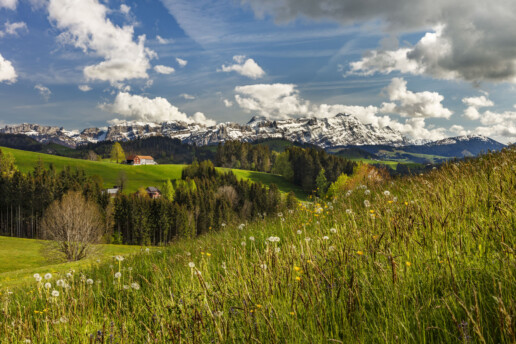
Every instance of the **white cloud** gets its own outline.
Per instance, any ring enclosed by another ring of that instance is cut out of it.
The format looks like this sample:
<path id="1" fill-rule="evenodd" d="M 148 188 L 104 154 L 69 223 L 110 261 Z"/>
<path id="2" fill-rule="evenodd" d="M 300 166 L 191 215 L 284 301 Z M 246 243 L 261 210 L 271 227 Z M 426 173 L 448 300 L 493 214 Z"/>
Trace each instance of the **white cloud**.
<path id="1" fill-rule="evenodd" d="M 92 88 L 88 85 L 80 85 L 78 86 L 79 90 L 81 90 L 83 92 L 87 92 L 92 90 Z"/>
<path id="2" fill-rule="evenodd" d="M 121 4 L 120 7 L 120 11 L 124 14 L 129 14 L 129 13 L 131 9 L 131 7 L 125 4 Z"/>
<path id="3" fill-rule="evenodd" d="M 7 60 L 0 54 L 0 82 L 5 82 L 9 84 L 16 82 L 17 78 L 17 74 L 11 62 Z"/>
<path id="4" fill-rule="evenodd" d="M 181 66 L 179 67 L 185 67 L 187 65 L 188 61 L 180 58 L 176 58 L 177 63 Z"/>
<path id="5" fill-rule="evenodd" d="M 227 99 L 224 99 L 223 101 L 225 106 L 229 108 L 230 107 L 232 107 L 234 103 L 231 101 Z"/>
<path id="6" fill-rule="evenodd" d="M 155 52 L 145 47 L 145 35 L 138 36 L 137 41 L 133 41 L 134 27 L 129 25 L 121 27 L 114 25 L 107 17 L 109 9 L 97 0 L 50 0 L 48 5 L 49 19 L 60 29 L 65 31 L 58 36 L 61 41 L 81 49 L 86 53 L 91 53 L 105 60 L 95 65 L 91 65 L 84 68 L 84 74 L 87 80 L 97 80 L 108 81 L 112 84 L 129 79 L 140 78 L 148 78 L 147 71 L 150 67 L 149 60 L 157 56 Z"/>
<path id="7" fill-rule="evenodd" d="M 15 10 L 17 6 L 17 0 L 0 0 L 0 9 L 2 8 L 6 8 L 11 10 Z"/>
<path id="8" fill-rule="evenodd" d="M 381 112 L 388 113 L 396 113 L 403 117 L 422 118 L 448 118 L 454 113 L 443 106 L 441 103 L 444 99 L 444 97 L 438 93 L 426 91 L 422 92 L 413 92 L 407 89 L 407 82 L 402 78 L 393 78 L 388 86 L 383 90 L 388 96 L 390 101 L 396 103 L 384 103 L 382 106 Z"/>
<path id="9" fill-rule="evenodd" d="M 277 119 L 283 119 L 299 115 L 307 115 L 310 111 L 310 103 L 300 98 L 295 84 L 277 84 L 260 84 L 244 86 L 237 86 L 235 89 L 235 99 L 239 106 L 245 111 L 249 113 L 257 113 L 268 118 Z"/>
<path id="10" fill-rule="evenodd" d="M 0 37 L 3 37 L 8 35 L 12 35 L 16 36 L 18 35 L 18 31 L 23 31 L 28 32 L 28 30 L 27 26 L 25 22 L 17 22 L 13 23 L 7 22 L 4 25 L 4 31 L 0 30 Z"/>
<path id="11" fill-rule="evenodd" d="M 52 93 L 49 88 L 44 86 L 40 84 L 38 84 L 33 88 L 36 89 L 46 102 L 47 101 L 48 101 Z"/>
<path id="12" fill-rule="evenodd" d="M 186 93 L 182 93 L 181 95 L 180 93 L 180 97 L 181 97 L 187 100 L 194 100 L 196 97 L 192 95 Z"/>
<path id="13" fill-rule="evenodd" d="M 164 74 L 171 74 L 175 72 L 175 69 L 172 67 L 170 67 L 162 65 L 156 65 L 154 68 L 154 69 L 157 73 Z"/>
<path id="14" fill-rule="evenodd" d="M 163 45 L 172 43 L 175 41 L 172 39 L 168 39 L 164 38 L 159 35 L 157 35 L 156 38 L 158 42 L 158 43 Z"/>
<path id="15" fill-rule="evenodd" d="M 479 97 L 472 97 L 462 98 L 462 102 L 468 106 L 464 112 L 464 117 L 465 117 L 471 120 L 478 120 L 481 116 L 478 110 L 483 107 L 490 107 L 495 104 L 485 96 L 483 95 Z"/>
<path id="16" fill-rule="evenodd" d="M 152 99 L 138 95 L 134 95 L 124 92 L 119 92 L 112 104 L 101 104 L 100 108 L 106 111 L 122 116 L 126 119 L 148 122 L 156 122 L 154 123 L 173 121 L 182 121 L 188 123 L 197 123 L 207 125 L 213 125 L 215 122 L 206 118 L 202 113 L 197 113 L 190 117 L 171 104 L 166 98 L 158 97 Z"/>
<path id="17" fill-rule="evenodd" d="M 422 74 L 424 70 L 419 66 L 417 62 L 408 59 L 407 54 L 411 49 L 406 48 L 405 48 L 394 51 L 368 51 L 361 60 L 350 63 L 350 72 L 347 74 L 355 74 L 368 76 L 377 73 L 387 74 L 395 71 L 399 71 L 403 73 L 418 74 Z"/>
<path id="18" fill-rule="evenodd" d="M 252 79 L 257 79 L 263 77 L 265 74 L 264 70 L 251 58 L 245 60 L 245 56 L 241 55 L 237 55 L 232 58 L 237 63 L 232 65 L 226 66 L 227 65 L 222 65 L 219 71 L 228 72 L 234 71 L 241 75 L 248 77 Z"/>

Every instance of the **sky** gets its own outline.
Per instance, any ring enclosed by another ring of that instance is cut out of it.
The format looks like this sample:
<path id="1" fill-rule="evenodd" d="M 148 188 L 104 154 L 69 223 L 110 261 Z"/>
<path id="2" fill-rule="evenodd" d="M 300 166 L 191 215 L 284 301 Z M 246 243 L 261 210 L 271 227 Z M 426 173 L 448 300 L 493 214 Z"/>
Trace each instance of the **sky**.
<path id="1" fill-rule="evenodd" d="M 68 129 L 80 129 L 129 121 L 161 122 L 178 120 L 209 125 L 230 121 L 245 124 L 254 114 L 275 119 L 305 117 L 330 117 L 340 113 L 352 114 L 365 124 L 391 127 L 414 139 L 435 139 L 468 134 L 482 134 L 506 143 L 516 140 L 516 0 L 152 0 L 0 0 L 0 125 L 27 123 L 62 126 Z"/>

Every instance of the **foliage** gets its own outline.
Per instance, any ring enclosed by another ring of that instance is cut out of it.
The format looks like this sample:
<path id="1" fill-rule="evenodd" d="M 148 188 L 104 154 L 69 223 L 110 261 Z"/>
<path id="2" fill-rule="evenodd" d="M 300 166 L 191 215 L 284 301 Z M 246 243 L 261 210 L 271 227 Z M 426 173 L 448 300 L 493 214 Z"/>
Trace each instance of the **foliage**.
<path id="1" fill-rule="evenodd" d="M 254 145 L 250 143 L 238 141 L 227 141 L 223 144 L 218 144 L 215 160 L 215 166 L 252 170 L 266 172 L 270 172 L 272 155 L 269 147 L 262 145 Z"/>
<path id="2" fill-rule="evenodd" d="M 17 169 L 15 165 L 15 161 L 14 156 L 10 153 L 9 152 L 3 153 L 1 149 L 0 150 L 0 177 L 7 178 L 12 178 Z"/>
<path id="3" fill-rule="evenodd" d="M 367 177 L 352 187 L 350 193 L 340 193 L 327 204 L 317 200 L 312 204 L 299 205 L 293 213 L 286 212 L 264 220 L 227 226 L 225 230 L 205 235 L 193 240 L 182 240 L 160 251 L 99 264 L 69 275 L 58 273 L 45 280 L 20 289 L 0 290 L 0 331 L 5 342 L 21 342 L 27 339 L 37 343 L 66 342 L 139 342 L 238 343 L 245 342 L 278 343 L 385 343 L 511 343 L 515 342 L 516 249 L 515 174 L 516 149 L 512 148 L 477 159 L 448 164 L 425 175 L 392 180 Z M 69 288 L 55 285 L 57 280 L 63 280 Z M 49 290 L 43 286 L 51 282 Z"/>
<path id="4" fill-rule="evenodd" d="M 119 142 L 115 142 L 112 147 L 110 154 L 110 157 L 111 161 L 116 161 L 117 165 L 120 161 L 121 162 L 125 161 L 125 155 L 124 151 L 121 146 Z"/>

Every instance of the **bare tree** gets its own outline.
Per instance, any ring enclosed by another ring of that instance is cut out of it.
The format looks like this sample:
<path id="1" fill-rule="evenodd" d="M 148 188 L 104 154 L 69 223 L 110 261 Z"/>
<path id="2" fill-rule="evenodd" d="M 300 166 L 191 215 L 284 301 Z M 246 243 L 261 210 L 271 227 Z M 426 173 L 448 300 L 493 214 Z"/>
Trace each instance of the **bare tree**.
<path id="1" fill-rule="evenodd" d="M 101 238 L 103 225 L 98 207 L 95 203 L 86 200 L 84 196 L 79 192 L 75 192 L 71 191 L 64 195 L 60 201 L 56 200 L 48 207 L 42 220 L 42 228 L 43 238 L 49 240 L 48 245 L 45 245 L 47 255 L 54 254 L 62 256 L 69 261 L 76 261 L 84 258 L 90 255 L 96 251 L 95 244 L 99 243 Z"/>

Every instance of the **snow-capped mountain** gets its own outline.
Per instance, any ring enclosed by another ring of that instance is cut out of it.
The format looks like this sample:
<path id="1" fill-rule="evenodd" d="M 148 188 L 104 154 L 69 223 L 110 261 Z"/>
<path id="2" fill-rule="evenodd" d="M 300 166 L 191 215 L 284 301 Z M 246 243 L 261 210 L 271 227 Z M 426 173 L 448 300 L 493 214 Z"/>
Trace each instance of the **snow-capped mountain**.
<path id="1" fill-rule="evenodd" d="M 162 136 L 178 139 L 185 143 L 200 145 L 211 145 L 230 140 L 239 140 L 247 142 L 251 142 L 264 139 L 277 138 L 316 145 L 322 148 L 327 148 L 335 146 L 360 145 L 402 145 L 410 142 L 401 133 L 388 127 L 380 128 L 370 125 L 364 125 L 355 116 L 344 114 L 339 114 L 330 118 L 304 118 L 272 121 L 262 117 L 255 116 L 245 125 L 229 122 L 207 127 L 196 123 L 174 122 L 167 122 L 159 124 L 151 123 L 129 122 L 118 123 L 106 128 L 89 128 L 82 131 L 69 131 L 59 127 L 43 126 L 32 124 L 13 125 L 0 129 L 0 133 L 19 134 L 25 134 L 42 143 L 53 142 L 72 147 L 90 142 L 93 143 L 106 140 L 115 141 L 124 141 L 153 136 Z"/>

